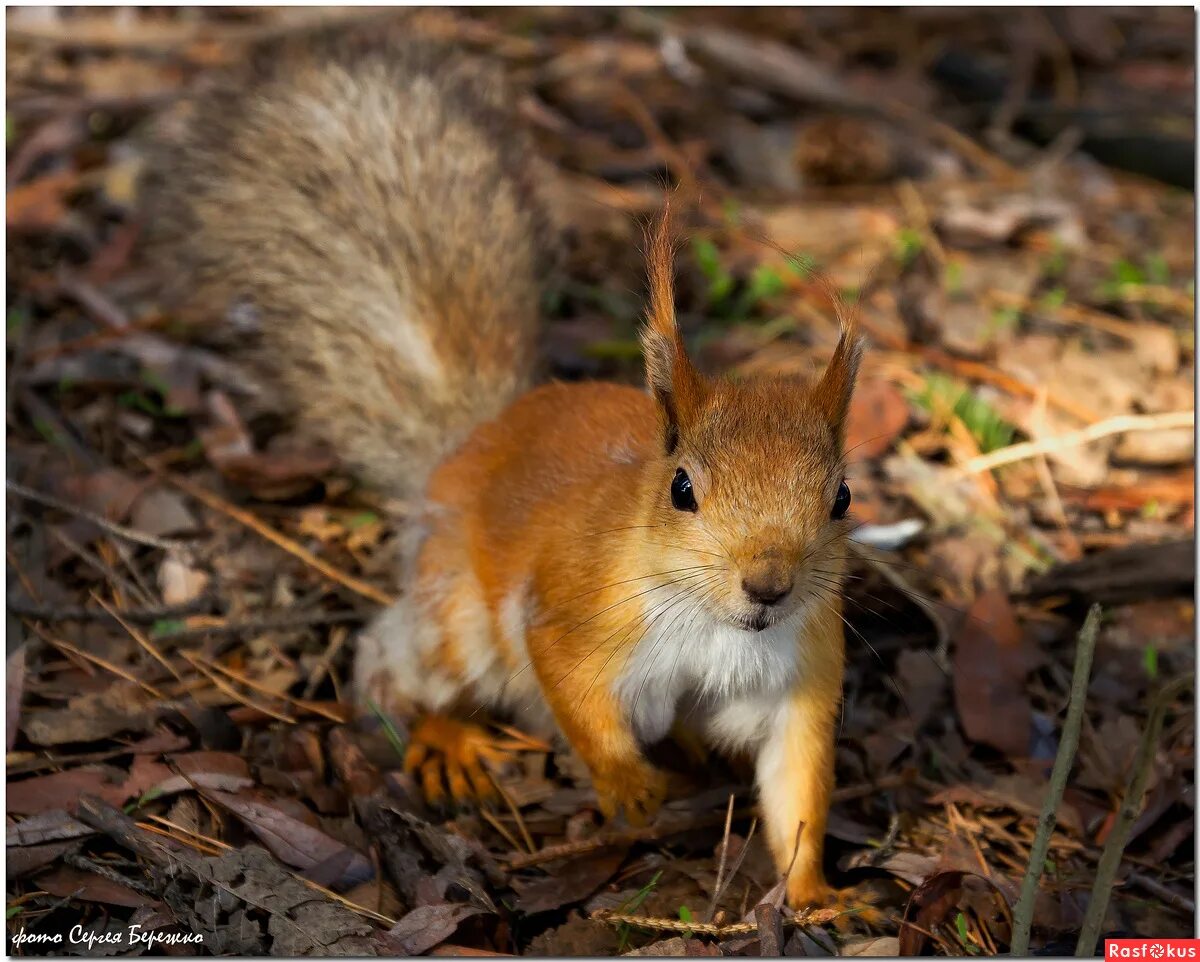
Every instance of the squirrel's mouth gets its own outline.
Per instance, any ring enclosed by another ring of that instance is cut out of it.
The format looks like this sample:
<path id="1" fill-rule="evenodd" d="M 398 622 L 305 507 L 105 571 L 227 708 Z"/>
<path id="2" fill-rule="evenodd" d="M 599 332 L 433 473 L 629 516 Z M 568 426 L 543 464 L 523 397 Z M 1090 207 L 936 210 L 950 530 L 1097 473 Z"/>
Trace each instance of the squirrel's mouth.
<path id="1" fill-rule="evenodd" d="M 741 629 L 754 632 L 761 632 L 773 624 L 775 620 L 767 609 L 763 609 L 747 616 L 740 615 L 734 618 L 734 623 Z"/>

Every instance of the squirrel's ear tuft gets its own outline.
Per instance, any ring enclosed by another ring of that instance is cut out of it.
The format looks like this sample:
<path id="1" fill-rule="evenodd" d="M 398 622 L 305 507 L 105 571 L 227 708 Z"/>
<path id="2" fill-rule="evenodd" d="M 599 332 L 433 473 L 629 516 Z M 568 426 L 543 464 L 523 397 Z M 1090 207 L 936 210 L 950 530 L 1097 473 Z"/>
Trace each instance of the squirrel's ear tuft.
<path id="1" fill-rule="evenodd" d="M 858 371 L 866 343 L 858 331 L 856 318 L 839 305 L 838 311 L 841 324 L 841 332 L 838 344 L 824 373 L 813 389 L 813 397 L 818 407 L 840 438 L 844 437 L 845 425 Z"/>
<path id="2" fill-rule="evenodd" d="M 688 358 L 676 319 L 674 300 L 674 268 L 675 240 L 671 229 L 669 200 L 665 200 L 661 217 L 651 230 L 647 240 L 647 260 L 649 299 L 646 322 L 641 333 L 648 385 L 659 405 L 667 453 L 675 449 L 681 431 L 695 415 L 703 401 L 704 387 L 703 380 Z"/>

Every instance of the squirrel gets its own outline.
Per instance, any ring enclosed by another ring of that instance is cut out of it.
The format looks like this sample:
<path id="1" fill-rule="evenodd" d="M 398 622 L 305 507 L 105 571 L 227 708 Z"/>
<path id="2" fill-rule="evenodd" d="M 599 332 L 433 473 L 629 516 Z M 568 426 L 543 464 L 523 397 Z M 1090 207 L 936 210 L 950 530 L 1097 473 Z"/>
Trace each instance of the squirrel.
<path id="1" fill-rule="evenodd" d="M 405 766 L 419 775 L 428 798 L 486 799 L 495 793 L 484 767 L 527 744 L 515 735 L 501 741 L 468 717 L 473 708 L 506 711 L 527 730 L 560 734 L 588 767 L 602 814 L 640 823 L 663 801 L 667 782 L 643 750 L 681 725 L 715 750 L 752 757 L 767 841 L 793 908 L 826 903 L 833 897 L 821 868 L 845 656 L 841 599 L 851 495 L 843 475 L 845 422 L 864 345 L 852 317 L 842 316 L 839 342 L 820 378 L 771 377 L 742 382 L 706 376 L 690 360 L 674 310 L 674 237 L 666 206 L 647 243 L 648 303 L 642 337 L 647 389 L 602 382 L 531 384 L 537 352 L 539 292 L 555 238 L 537 192 L 538 160 L 508 110 L 501 77 L 494 69 L 424 41 L 369 43 L 336 40 L 278 51 L 234 84 L 199 98 L 190 126 L 159 155 L 161 178 L 148 187 L 151 229 L 185 310 L 251 317 L 262 333 L 256 364 L 299 417 L 371 485 L 422 499 L 399 572 L 400 597 L 356 639 L 354 686 L 357 702 L 412 721 Z"/>

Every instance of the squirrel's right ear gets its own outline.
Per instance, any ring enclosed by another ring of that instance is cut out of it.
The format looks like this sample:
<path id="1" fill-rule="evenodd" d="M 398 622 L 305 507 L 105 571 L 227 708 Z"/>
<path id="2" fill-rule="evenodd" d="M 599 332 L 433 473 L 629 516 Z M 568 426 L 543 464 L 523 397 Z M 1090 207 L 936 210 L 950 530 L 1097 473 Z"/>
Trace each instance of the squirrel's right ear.
<path id="1" fill-rule="evenodd" d="M 839 340 L 829 364 L 813 390 L 814 399 L 839 438 L 844 440 L 845 427 L 855 383 L 865 346 L 864 338 L 859 334 L 856 316 L 840 306 L 835 298 L 841 329 Z"/>
<path id="2" fill-rule="evenodd" d="M 641 333 L 648 385 L 659 405 L 666 451 L 671 454 L 677 444 L 681 432 L 696 415 L 703 401 L 705 383 L 688 358 L 677 323 L 674 302 L 674 265 L 675 243 L 671 229 L 669 203 L 665 201 L 661 217 L 650 233 L 647 246 L 647 262 L 649 286 L 649 302 L 646 322 Z"/>

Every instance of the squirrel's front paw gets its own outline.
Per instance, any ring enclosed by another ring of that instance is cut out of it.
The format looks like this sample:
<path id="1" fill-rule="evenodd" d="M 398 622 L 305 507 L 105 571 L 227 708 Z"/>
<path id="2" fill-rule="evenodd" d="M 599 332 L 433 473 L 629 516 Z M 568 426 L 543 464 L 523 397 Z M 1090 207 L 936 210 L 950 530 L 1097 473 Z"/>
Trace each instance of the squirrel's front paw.
<path id="1" fill-rule="evenodd" d="M 446 804 L 446 788 L 453 800 L 458 805 L 469 803 L 489 804 L 498 800 L 499 794 L 490 771 L 509 765 L 520 751 L 548 751 L 551 746 L 514 729 L 499 726 L 507 737 L 501 738 L 482 726 L 442 715 L 425 715 L 413 722 L 410 729 L 410 742 L 404 761 L 405 771 L 419 775 L 427 803 L 438 808 Z"/>
<path id="2" fill-rule="evenodd" d="M 827 922 L 842 931 L 848 930 L 857 919 L 869 926 L 879 926 L 884 920 L 883 913 L 876 907 L 874 894 L 850 889 L 832 889 L 822 877 L 795 875 L 789 881 L 787 888 L 787 900 L 789 907 L 797 911 L 808 909 L 832 909 L 839 913 Z"/>
<path id="3" fill-rule="evenodd" d="M 667 779 L 661 771 L 643 763 L 608 769 L 602 772 L 593 773 L 593 782 L 600 809 L 605 818 L 611 820 L 623 811 L 628 821 L 635 826 L 642 826 L 657 811 L 666 795 Z"/>

